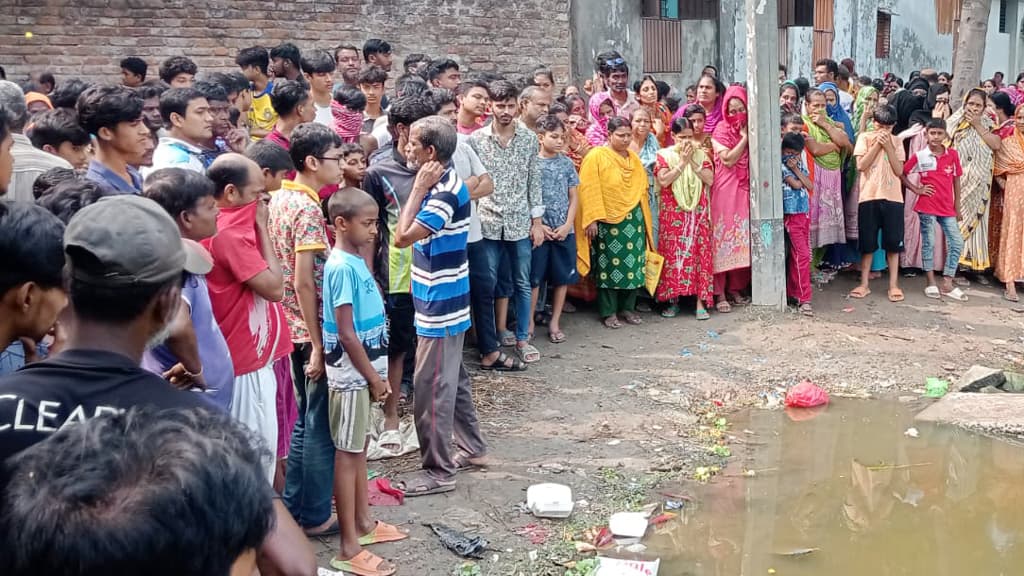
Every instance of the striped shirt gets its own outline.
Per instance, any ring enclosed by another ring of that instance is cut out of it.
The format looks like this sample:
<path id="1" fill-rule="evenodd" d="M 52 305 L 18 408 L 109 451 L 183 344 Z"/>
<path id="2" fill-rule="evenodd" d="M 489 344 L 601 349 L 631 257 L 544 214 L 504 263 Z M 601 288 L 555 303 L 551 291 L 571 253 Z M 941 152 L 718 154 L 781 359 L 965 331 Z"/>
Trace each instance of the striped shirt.
<path id="1" fill-rule="evenodd" d="M 469 278 L 467 255 L 467 239 L 470 222 L 471 203 L 468 189 L 453 168 L 449 167 L 424 199 L 415 221 L 431 231 L 432 235 L 415 243 L 412 266 L 412 286 L 417 334 L 424 337 L 439 338 L 461 334 L 470 328 Z"/>

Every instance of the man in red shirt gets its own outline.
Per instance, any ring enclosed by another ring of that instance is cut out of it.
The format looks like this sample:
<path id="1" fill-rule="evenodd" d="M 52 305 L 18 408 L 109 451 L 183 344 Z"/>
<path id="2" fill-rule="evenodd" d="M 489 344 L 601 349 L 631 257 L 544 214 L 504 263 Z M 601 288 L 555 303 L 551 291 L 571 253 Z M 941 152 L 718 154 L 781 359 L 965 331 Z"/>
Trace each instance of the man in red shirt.
<path id="1" fill-rule="evenodd" d="M 926 135 L 928 146 L 910 157 L 905 164 L 902 178 L 907 188 L 919 197 L 914 207 L 919 216 L 922 240 L 922 264 L 926 273 L 928 284 L 924 294 L 931 298 L 940 299 L 944 296 L 959 301 L 966 301 L 968 297 L 958 288 L 954 287 L 953 280 L 962 253 L 964 242 L 959 226 L 956 207 L 959 203 L 960 181 L 963 171 L 957 150 L 945 147 L 944 143 L 947 139 L 946 122 L 941 119 L 932 119 L 926 125 Z M 934 271 L 934 247 L 935 223 L 940 226 L 946 239 L 947 253 L 943 270 L 943 287 L 937 288 Z"/>
<path id="2" fill-rule="evenodd" d="M 214 258 L 214 269 L 206 276 L 212 308 L 233 358 L 235 378 L 231 414 L 260 434 L 270 449 L 278 448 L 277 380 L 273 366 L 274 362 L 289 355 L 292 350 L 290 335 L 280 303 L 283 296 L 283 276 L 267 231 L 267 205 L 261 198 L 265 193 L 263 175 L 258 165 L 240 154 L 228 153 L 219 157 L 208 169 L 208 176 L 215 184 L 215 197 L 220 209 L 217 235 L 202 242 Z M 276 466 L 268 471 L 269 479 L 274 480 Z"/>

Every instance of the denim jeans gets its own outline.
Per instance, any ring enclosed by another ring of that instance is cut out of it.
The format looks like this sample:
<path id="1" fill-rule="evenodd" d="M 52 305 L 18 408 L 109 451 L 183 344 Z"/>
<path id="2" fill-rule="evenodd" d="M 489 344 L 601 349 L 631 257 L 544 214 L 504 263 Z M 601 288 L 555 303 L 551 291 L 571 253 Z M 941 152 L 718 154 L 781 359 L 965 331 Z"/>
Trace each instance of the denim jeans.
<path id="1" fill-rule="evenodd" d="M 932 271 L 934 267 L 934 226 L 937 221 L 945 236 L 947 251 L 943 272 L 943 276 L 954 277 L 964 246 L 964 241 L 956 217 L 950 216 L 945 217 L 922 213 L 919 214 L 922 243 L 922 265 L 925 271 Z"/>
<path id="2" fill-rule="evenodd" d="M 330 517 L 332 510 L 331 501 L 333 489 L 335 449 L 329 430 L 327 381 L 325 377 L 317 381 L 310 381 L 303 372 L 313 348 L 310 343 L 296 344 L 292 356 L 293 373 L 298 417 L 292 434 L 290 450 L 287 463 L 283 501 L 298 524 L 305 528 L 315 527 L 322 524 Z"/>
<path id="3" fill-rule="evenodd" d="M 487 355 L 499 349 L 500 345 L 496 332 L 494 309 L 495 292 L 502 255 L 507 257 L 513 280 L 513 291 L 510 301 L 510 308 L 518 320 L 516 324 L 516 341 L 526 341 L 528 337 L 531 298 L 530 267 L 532 259 L 532 245 L 530 240 L 508 241 L 484 239 L 468 245 L 471 298 L 474 314 L 478 345 L 481 355 Z"/>

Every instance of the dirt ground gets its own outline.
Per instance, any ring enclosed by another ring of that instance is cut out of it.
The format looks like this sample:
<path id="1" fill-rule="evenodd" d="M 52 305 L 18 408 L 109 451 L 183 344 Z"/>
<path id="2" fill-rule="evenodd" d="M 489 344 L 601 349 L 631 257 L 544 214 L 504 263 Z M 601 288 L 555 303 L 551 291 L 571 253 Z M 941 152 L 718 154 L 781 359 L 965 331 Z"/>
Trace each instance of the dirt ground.
<path id="1" fill-rule="evenodd" d="M 968 303 L 939 302 L 923 296 L 924 278 L 901 279 L 908 300 L 896 305 L 885 300 L 885 280 L 873 281 L 873 294 L 863 301 L 845 298 L 854 283 L 852 277 L 841 276 L 826 287 L 815 289 L 815 318 L 749 307 L 699 323 L 688 313 L 671 320 L 645 313 L 644 325 L 612 331 L 601 327 L 592 308 L 584 306 L 562 322 L 569 342 L 550 345 L 542 327 L 536 343 L 544 359 L 517 378 L 474 372 L 474 395 L 495 464 L 488 469 L 460 474 L 456 492 L 407 500 L 404 506 L 371 508 L 379 518 L 410 528 L 412 538 L 402 543 L 377 546 L 374 551 L 398 564 L 399 574 L 564 575 L 563 563 L 577 557 L 570 540 L 588 527 L 606 523 L 609 513 L 639 508 L 657 491 L 679 492 L 712 467 L 727 465 L 729 449 L 714 446 L 743 440 L 714 434 L 716 420 L 740 409 L 779 407 L 785 388 L 807 378 L 839 397 L 915 396 L 922 394 L 926 376 L 954 379 L 973 364 L 1019 369 L 1024 362 L 1024 307 L 1003 301 L 1001 288 L 971 285 Z M 572 517 L 562 521 L 538 520 L 525 511 L 526 487 L 542 481 L 571 485 L 577 505 Z M 486 538 L 491 544 L 483 559 L 470 563 L 445 549 L 426 524 L 438 522 Z M 411 456 L 395 461 L 370 463 L 370 468 L 389 473 L 416 469 L 418 458 Z M 338 541 L 331 539 L 316 542 L 320 565 L 326 567 Z M 467 367 L 477 366 L 468 352 Z"/>

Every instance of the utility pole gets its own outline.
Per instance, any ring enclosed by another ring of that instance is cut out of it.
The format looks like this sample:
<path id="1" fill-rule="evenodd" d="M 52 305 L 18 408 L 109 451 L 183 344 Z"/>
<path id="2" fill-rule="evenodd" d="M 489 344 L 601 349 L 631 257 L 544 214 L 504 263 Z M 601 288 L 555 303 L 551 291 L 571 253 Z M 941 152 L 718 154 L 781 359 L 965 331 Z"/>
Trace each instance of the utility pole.
<path id="1" fill-rule="evenodd" d="M 749 102 L 750 203 L 752 277 L 752 300 L 755 305 L 774 307 L 782 311 L 786 305 L 785 235 L 784 231 L 781 182 L 780 109 L 778 103 L 778 0 L 745 0 L 748 98 Z"/>

